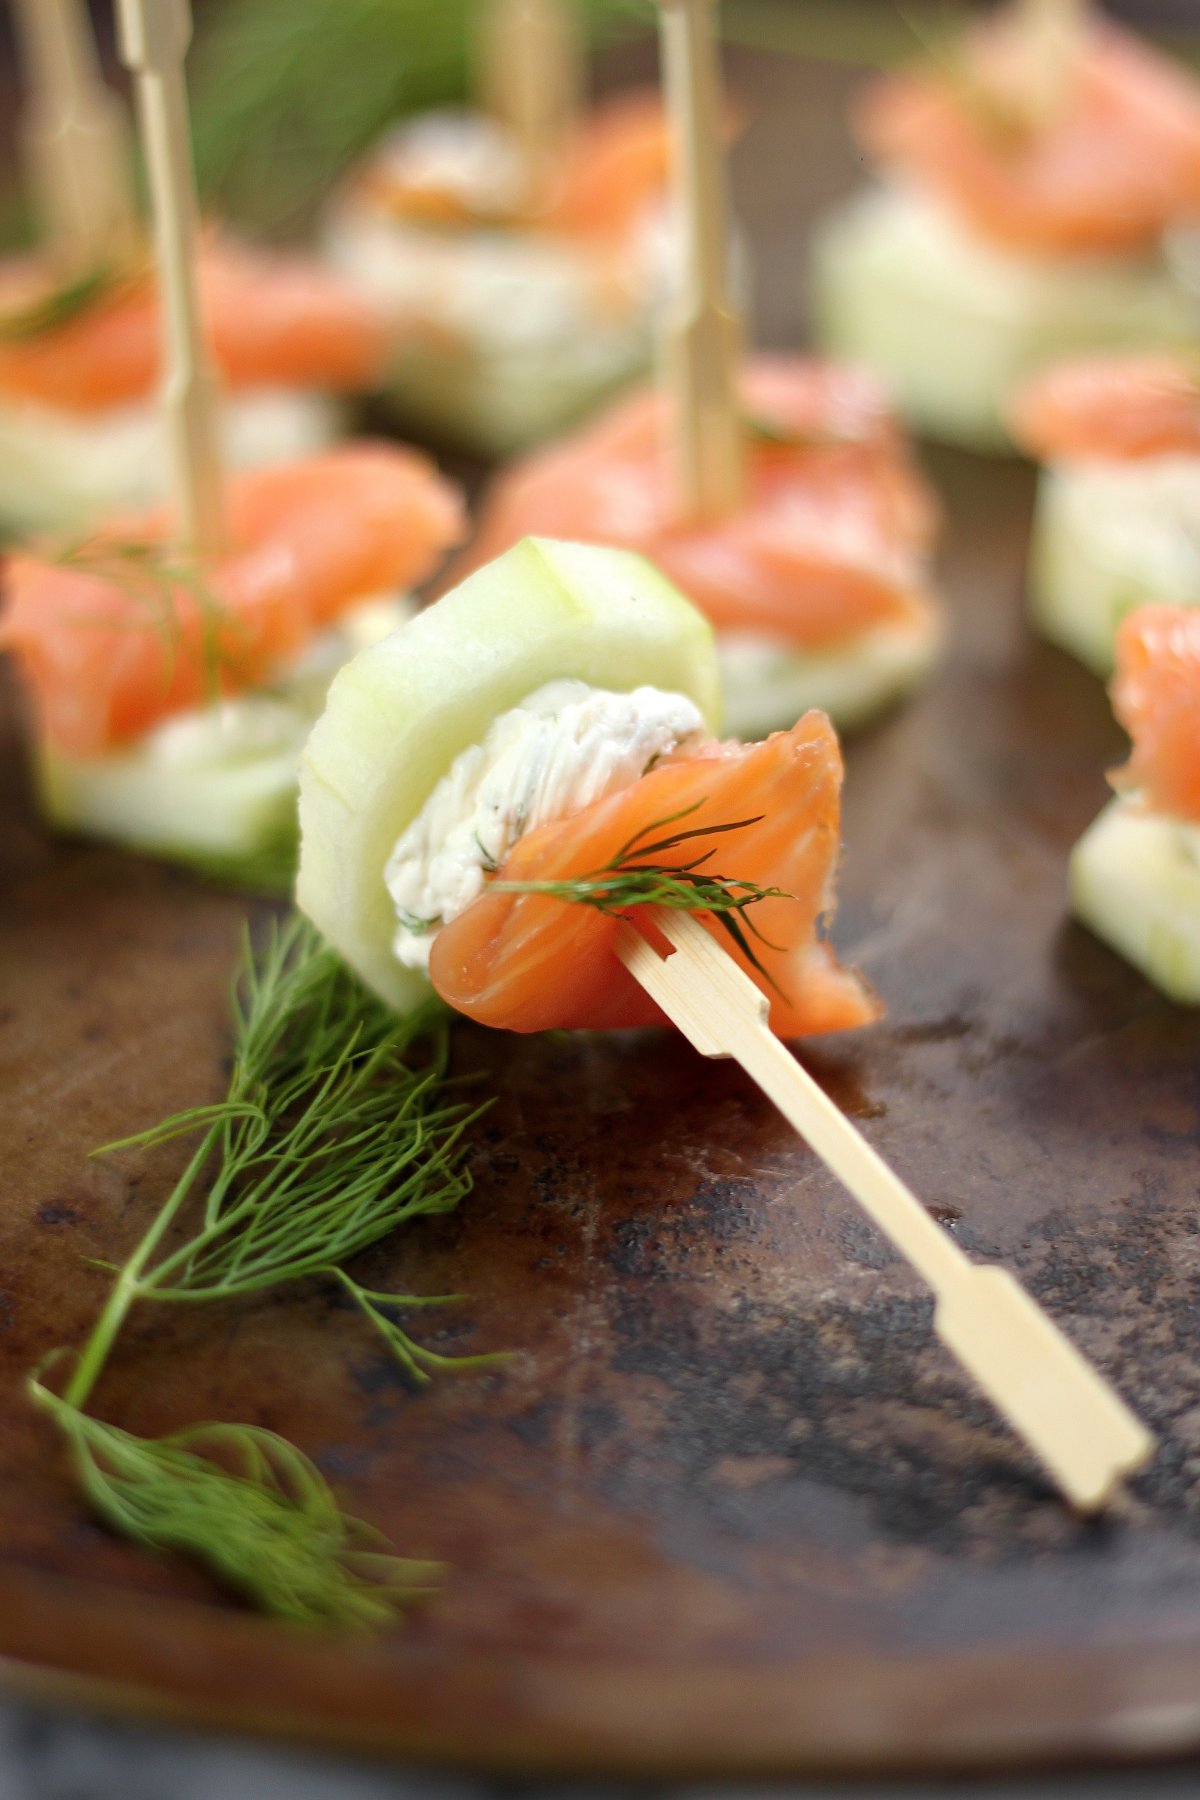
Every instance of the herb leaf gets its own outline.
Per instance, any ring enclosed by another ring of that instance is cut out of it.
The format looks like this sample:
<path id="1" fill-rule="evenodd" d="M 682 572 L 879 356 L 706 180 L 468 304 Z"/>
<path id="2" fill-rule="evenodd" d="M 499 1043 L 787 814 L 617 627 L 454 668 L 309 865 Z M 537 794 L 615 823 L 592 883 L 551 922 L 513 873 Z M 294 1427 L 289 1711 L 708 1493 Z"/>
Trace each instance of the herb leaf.
<path id="1" fill-rule="evenodd" d="M 0 344 L 13 344 L 32 341 L 50 335 L 113 294 L 131 279 L 131 270 L 116 263 L 106 263 L 67 278 L 26 304 L 0 314 Z"/>
<path id="2" fill-rule="evenodd" d="M 55 1420 L 71 1449 L 80 1484 L 99 1515 L 120 1534 L 152 1549 L 180 1551 L 200 1559 L 222 1580 L 264 1611 L 300 1624 L 350 1627 L 384 1625 L 409 1601 L 436 1589 L 438 1566 L 392 1556 L 368 1525 L 343 1513 L 319 1471 L 300 1451 L 273 1432 L 247 1425 L 203 1424 L 160 1439 L 142 1439 L 69 1405 L 34 1376 L 28 1386 L 34 1402 Z"/>

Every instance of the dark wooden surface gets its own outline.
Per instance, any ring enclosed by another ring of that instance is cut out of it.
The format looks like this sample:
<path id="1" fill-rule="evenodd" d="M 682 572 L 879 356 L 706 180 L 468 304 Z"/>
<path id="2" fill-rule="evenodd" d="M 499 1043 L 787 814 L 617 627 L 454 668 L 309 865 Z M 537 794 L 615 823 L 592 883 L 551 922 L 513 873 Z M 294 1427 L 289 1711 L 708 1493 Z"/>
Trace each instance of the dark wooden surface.
<path id="1" fill-rule="evenodd" d="M 1032 483 L 1024 468 L 942 454 L 930 460 L 951 517 L 946 566 L 954 623 L 947 667 L 921 700 L 850 749 L 840 943 L 880 988 L 890 1012 L 881 1028 L 805 1052 L 807 1062 L 973 1254 L 1011 1265 L 1163 1436 L 1159 1457 L 1109 1520 L 1077 1523 L 930 1337 L 928 1299 L 741 1075 L 661 1038 L 504 1040 L 464 1027 L 457 1053 L 500 1097 L 476 1141 L 477 1192 L 458 1217 L 424 1224 L 362 1259 L 372 1285 L 472 1294 L 434 1330 L 441 1347 L 515 1349 L 507 1369 L 413 1391 L 331 1293 L 314 1289 L 227 1311 L 142 1314 L 96 1396 L 108 1417 L 150 1433 L 209 1416 L 258 1420 L 292 1436 L 401 1548 L 448 1563 L 444 1597 L 390 1637 L 350 1642 L 293 1633 L 239 1610 L 185 1563 L 142 1555 L 92 1523 L 21 1388 L 26 1370 L 55 1345 L 79 1342 L 106 1286 L 85 1258 L 122 1256 L 152 1211 L 171 1155 L 89 1163 L 92 1146 L 218 1090 L 227 981 L 245 904 L 116 851 L 48 841 L 31 817 L 12 708 L 6 712 L 0 864 L 0 1156 L 0 1649 L 13 1681 L 174 1717 L 237 1724 L 500 1769 L 725 1773 L 1009 1766 L 1037 1760 L 1124 1757 L 1200 1746 L 1200 1244 L 1196 1222 L 1200 1017 L 1172 1008 L 1063 914 L 1066 849 L 1099 806 L 1120 744 L 1099 685 L 1027 635 L 1020 616 L 1021 561 Z M 836 132 L 845 81 L 745 54 L 736 67 L 762 115 L 742 147 L 739 180 L 760 264 L 764 335 L 795 336 L 802 207 L 845 184 L 852 159 Z"/>

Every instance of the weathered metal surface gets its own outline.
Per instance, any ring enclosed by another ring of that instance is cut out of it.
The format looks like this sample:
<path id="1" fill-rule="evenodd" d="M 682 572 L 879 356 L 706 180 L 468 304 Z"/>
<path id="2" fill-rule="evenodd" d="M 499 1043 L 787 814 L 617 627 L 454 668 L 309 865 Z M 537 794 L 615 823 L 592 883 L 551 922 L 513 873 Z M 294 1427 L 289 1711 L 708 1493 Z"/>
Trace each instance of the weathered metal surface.
<path id="1" fill-rule="evenodd" d="M 458 1217 L 423 1223 L 362 1259 L 373 1285 L 472 1295 L 434 1330 L 444 1347 L 514 1349 L 507 1368 L 412 1389 L 332 1293 L 315 1287 L 244 1307 L 138 1315 L 96 1396 L 108 1417 L 150 1433 L 206 1417 L 255 1419 L 292 1436 L 400 1547 L 447 1563 L 445 1595 L 391 1637 L 348 1642 L 292 1633 L 240 1611 L 186 1564 L 133 1551 L 91 1521 L 21 1383 L 52 1347 L 79 1341 L 106 1285 L 85 1258 L 121 1256 L 153 1208 L 172 1155 L 88 1162 L 89 1149 L 219 1086 L 226 985 L 245 904 L 115 851 L 47 841 L 32 819 L 9 708 L 0 848 L 4 1203 L 0 1212 L 0 1648 L 15 1679 L 81 1676 L 112 1701 L 498 1766 L 736 1770 L 979 1765 L 1200 1744 L 1200 1240 L 1197 1236 L 1200 1015 L 1174 1009 L 1064 915 L 1066 849 L 1100 804 L 1120 743 L 1098 683 L 1029 637 L 1020 618 L 1020 566 L 1032 478 L 1017 465 L 934 458 L 952 520 L 947 566 L 955 623 L 948 666 L 921 700 L 850 749 L 840 941 L 887 998 L 887 1023 L 805 1058 L 972 1253 L 1007 1261 L 1162 1435 L 1161 1453 L 1112 1518 L 1075 1521 L 929 1336 L 929 1302 L 847 1200 L 737 1072 L 656 1036 L 511 1042 L 463 1028 L 457 1054 L 499 1097 L 476 1136 L 477 1191 Z M 790 67 L 744 60 L 766 106 L 744 172 L 759 229 L 784 215 L 778 165 L 802 88 Z M 783 259 L 767 296 L 770 329 L 785 332 Z"/>

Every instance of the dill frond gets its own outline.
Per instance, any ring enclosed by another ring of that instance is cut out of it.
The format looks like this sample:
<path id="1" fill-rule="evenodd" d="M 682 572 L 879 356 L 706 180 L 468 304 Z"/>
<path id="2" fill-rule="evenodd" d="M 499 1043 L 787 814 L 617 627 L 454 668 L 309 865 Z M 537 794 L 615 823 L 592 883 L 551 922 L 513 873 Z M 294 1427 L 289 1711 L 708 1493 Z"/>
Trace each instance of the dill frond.
<path id="1" fill-rule="evenodd" d="M 644 840 L 690 816 L 704 804 L 703 799 L 680 812 L 657 821 L 635 833 L 603 867 L 575 878 L 527 882 L 498 880 L 489 883 L 489 891 L 543 895 L 569 903 L 587 905 L 607 915 L 623 916 L 636 907 L 654 907 L 710 914 L 729 935 L 750 963 L 773 986 L 777 986 L 750 942 L 751 935 L 768 949 L 779 949 L 763 937 L 748 910 L 763 900 L 795 898 L 784 890 L 716 873 L 707 867 L 717 853 L 714 847 L 689 861 L 669 865 L 656 860 L 696 839 L 740 831 L 760 822 L 761 816 L 674 832 L 650 842 Z"/>
<path id="2" fill-rule="evenodd" d="M 440 1006 L 400 1020 L 359 982 L 305 920 L 275 921 L 258 951 L 247 938 L 231 997 L 235 1044 L 225 1097 L 179 1113 L 97 1153 L 194 1138 L 193 1154 L 134 1251 L 115 1273 L 110 1294 L 59 1396 L 33 1377 L 32 1398 L 55 1419 L 70 1443 L 84 1492 L 111 1527 L 141 1543 L 191 1554 L 261 1608 L 288 1619 L 378 1625 L 428 1584 L 428 1568 L 394 1557 L 358 1522 L 343 1515 L 322 1479 L 301 1452 L 273 1434 L 242 1425 L 203 1425 L 161 1440 L 140 1440 L 84 1411 L 132 1306 L 139 1302 L 237 1301 L 287 1282 L 311 1278 L 337 1281 L 414 1380 L 424 1382 L 436 1369 L 477 1367 L 496 1358 L 444 1356 L 417 1343 L 392 1317 L 394 1311 L 448 1303 L 457 1298 L 384 1294 L 361 1286 L 340 1264 L 407 1221 L 455 1208 L 471 1187 L 462 1133 L 481 1110 L 462 1099 L 447 1072 L 448 1032 Z"/>
<path id="3" fill-rule="evenodd" d="M 299 1450 L 275 1433 L 249 1425 L 202 1424 L 157 1440 L 138 1437 L 73 1407 L 33 1376 L 28 1386 L 34 1402 L 54 1419 L 68 1444 L 80 1484 L 99 1516 L 119 1534 L 150 1549 L 188 1554 L 262 1611 L 302 1625 L 375 1628 L 389 1623 L 406 1604 L 437 1589 L 438 1565 L 395 1557 L 370 1527 L 343 1512 L 320 1472 Z"/>
<path id="4" fill-rule="evenodd" d="M 14 344 L 33 341 L 53 334 L 96 305 L 110 298 L 131 279 L 131 270 L 116 263 L 104 263 L 82 273 L 68 277 L 26 304 L 0 313 L 0 344 Z"/>

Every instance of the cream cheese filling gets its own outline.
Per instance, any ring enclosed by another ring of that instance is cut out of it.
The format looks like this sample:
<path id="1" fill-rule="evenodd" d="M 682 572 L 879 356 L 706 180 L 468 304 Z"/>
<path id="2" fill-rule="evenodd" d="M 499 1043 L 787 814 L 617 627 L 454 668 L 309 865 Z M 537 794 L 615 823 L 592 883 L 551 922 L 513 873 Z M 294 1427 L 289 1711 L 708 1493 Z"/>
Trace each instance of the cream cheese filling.
<path id="1" fill-rule="evenodd" d="M 685 696 L 645 686 L 623 694 L 594 688 L 577 681 L 557 681 L 543 686 L 493 721 L 484 739 L 461 752 L 396 843 L 383 874 L 399 922 L 392 945 L 398 962 L 411 969 L 426 970 L 435 931 L 467 908 L 482 892 L 487 874 L 501 865 L 522 834 L 538 825 L 562 819 L 632 784 L 658 759 L 703 743 L 709 736 L 699 709 Z"/>

